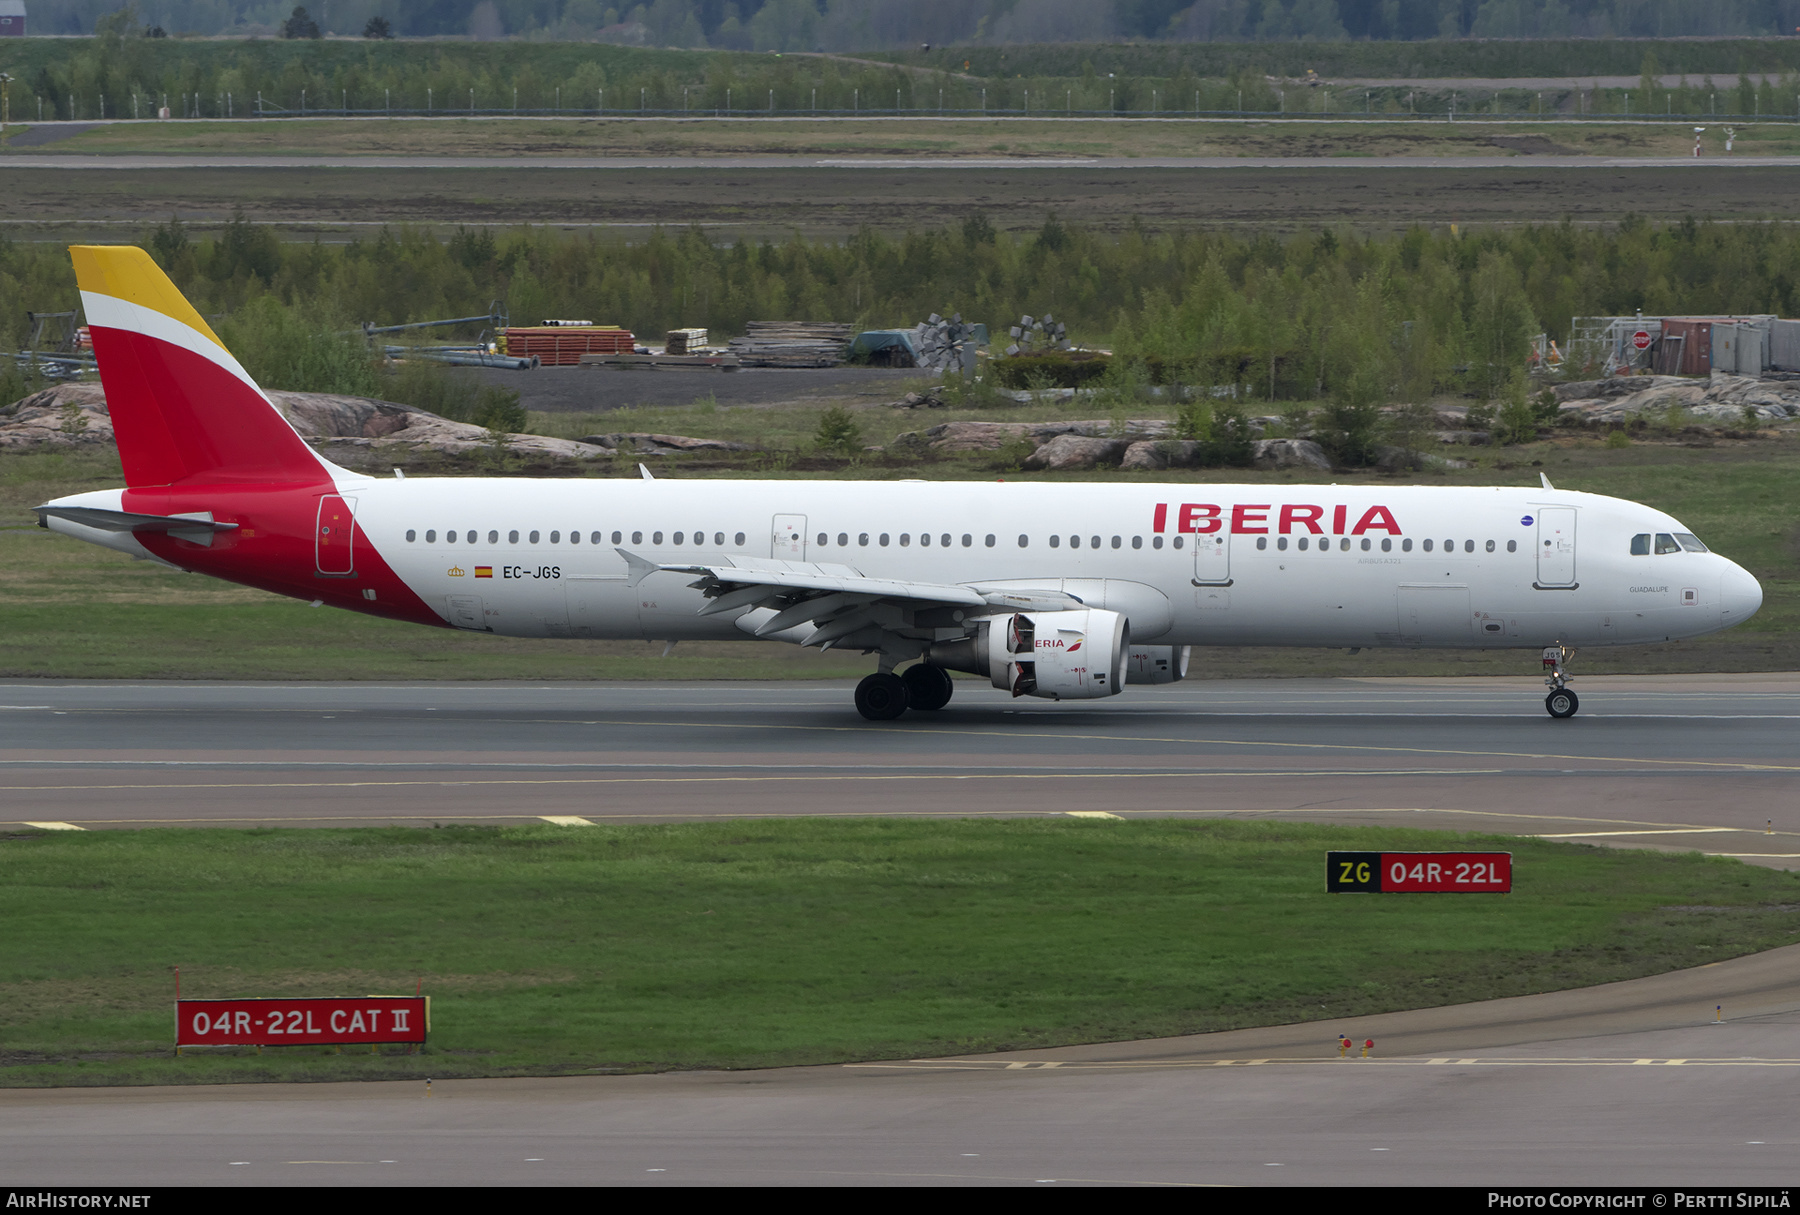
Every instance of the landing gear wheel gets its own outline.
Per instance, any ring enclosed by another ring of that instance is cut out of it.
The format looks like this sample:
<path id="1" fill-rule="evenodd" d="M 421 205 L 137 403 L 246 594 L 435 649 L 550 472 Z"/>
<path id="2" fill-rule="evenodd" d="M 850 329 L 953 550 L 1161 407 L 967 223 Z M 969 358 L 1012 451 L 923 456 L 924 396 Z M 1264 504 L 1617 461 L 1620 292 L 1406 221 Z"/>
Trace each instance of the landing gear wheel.
<path id="1" fill-rule="evenodd" d="M 858 685 L 855 694 L 856 707 L 861 715 L 870 721 L 883 721 L 897 719 L 908 707 L 907 686 L 901 678 L 891 673 L 876 673 L 865 677 Z"/>
<path id="2" fill-rule="evenodd" d="M 948 672 L 939 667 L 925 663 L 920 663 L 907 669 L 901 677 L 905 687 L 908 707 L 917 710 L 941 710 L 950 700 L 955 686 Z"/>
<path id="3" fill-rule="evenodd" d="M 1578 697 L 1573 690 L 1565 687 L 1553 690 L 1546 698 L 1546 708 L 1552 717 L 1562 719 L 1574 716 L 1579 707 Z"/>

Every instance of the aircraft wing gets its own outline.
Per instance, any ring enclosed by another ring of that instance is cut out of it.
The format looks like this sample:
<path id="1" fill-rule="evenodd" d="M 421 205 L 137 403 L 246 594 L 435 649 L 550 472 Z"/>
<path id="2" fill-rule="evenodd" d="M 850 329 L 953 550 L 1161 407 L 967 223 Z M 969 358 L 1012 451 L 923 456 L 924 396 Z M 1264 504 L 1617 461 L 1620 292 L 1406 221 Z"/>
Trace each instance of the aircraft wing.
<path id="1" fill-rule="evenodd" d="M 700 615 L 771 608 L 775 613 L 757 624 L 753 635 L 765 638 L 809 623 L 817 626 L 811 634 L 795 638 L 799 644 L 827 648 L 869 628 L 898 632 L 904 610 L 937 607 L 997 608 L 1002 610 L 1057 609 L 1079 606 L 1079 600 L 1056 590 L 1035 591 L 967 584 L 939 584 L 867 577 L 850 565 L 728 556 L 712 562 L 656 563 L 622 548 L 615 550 L 628 564 L 634 586 L 653 573 L 664 572 L 699 575 L 690 586 L 709 597 Z"/>

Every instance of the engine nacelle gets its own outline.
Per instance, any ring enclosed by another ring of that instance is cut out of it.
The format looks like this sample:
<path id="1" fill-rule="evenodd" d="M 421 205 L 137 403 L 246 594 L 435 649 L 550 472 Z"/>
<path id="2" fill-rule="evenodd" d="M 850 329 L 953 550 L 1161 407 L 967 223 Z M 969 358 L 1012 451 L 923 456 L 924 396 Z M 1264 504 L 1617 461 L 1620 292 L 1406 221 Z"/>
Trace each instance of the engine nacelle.
<path id="1" fill-rule="evenodd" d="M 1125 681 L 1125 655 L 1129 642 L 1129 626 L 1124 616 L 1101 608 L 1021 613 L 994 619 L 987 632 L 988 672 L 994 686 L 1011 691 L 1015 697 L 1027 695 L 1055 699 L 1081 699 L 1107 697 L 1122 692 Z"/>
<path id="2" fill-rule="evenodd" d="M 1180 681 L 1186 677 L 1190 660 L 1191 646 L 1148 646 L 1130 645 L 1126 653 L 1126 683 L 1131 684 L 1166 684 Z"/>

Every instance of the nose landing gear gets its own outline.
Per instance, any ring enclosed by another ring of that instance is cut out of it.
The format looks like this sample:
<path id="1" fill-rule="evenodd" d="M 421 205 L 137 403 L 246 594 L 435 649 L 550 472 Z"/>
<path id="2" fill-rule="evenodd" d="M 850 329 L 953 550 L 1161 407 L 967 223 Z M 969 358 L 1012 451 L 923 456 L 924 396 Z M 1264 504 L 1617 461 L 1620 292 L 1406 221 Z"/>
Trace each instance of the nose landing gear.
<path id="1" fill-rule="evenodd" d="M 1546 709 L 1553 718 L 1563 719 L 1574 716 L 1579 709 L 1579 699 L 1575 691 L 1567 686 L 1569 678 L 1564 666 L 1573 658 L 1574 651 L 1558 643 L 1543 650 L 1542 657 L 1543 667 L 1547 672 L 1545 683 L 1550 690 L 1545 701 Z"/>

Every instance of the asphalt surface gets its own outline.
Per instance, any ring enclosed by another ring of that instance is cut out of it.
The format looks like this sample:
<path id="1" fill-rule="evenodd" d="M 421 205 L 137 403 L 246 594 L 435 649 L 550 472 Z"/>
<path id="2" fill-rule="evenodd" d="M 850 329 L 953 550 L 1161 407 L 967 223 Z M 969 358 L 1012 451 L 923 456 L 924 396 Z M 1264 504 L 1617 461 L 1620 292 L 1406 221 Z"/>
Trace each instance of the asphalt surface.
<path id="1" fill-rule="evenodd" d="M 0 1091 L 0 1175 L 10 1185 L 1129 1185 L 1780 1186 L 1800 1169 L 1791 1093 L 1800 1068 L 1800 945 L 1670 975 L 1512 1000 L 1184 1038 L 968 1057 L 749 1072 L 437 1082 L 268 1086 Z M 1549 835 L 1601 844 L 1706 850 L 1792 867 L 1800 850 L 1793 729 L 1800 716 L 1800 676 L 1598 677 L 1580 682 L 1582 714 L 1553 722 L 1530 679 L 1185 682 L 1094 704 L 1018 703 L 966 681 L 948 709 L 875 726 L 856 717 L 843 684 L 0 684 L 0 790 L 9 820 L 67 827 L 532 821 L 537 815 L 601 821 L 795 814 L 1024 815 L 1088 810 L 1389 823 Z M 1337 1034 L 1376 1042 L 1371 1058 L 1337 1058 Z"/>
<path id="2" fill-rule="evenodd" d="M 0 1174 L 12 1185 L 844 1185 L 1775 1186 L 1790 1185 L 1800 1162 L 1791 1095 L 1800 1070 L 1800 945 L 1675 974 L 1561 993 L 1330 1023 L 1037 1052 L 752 1072 L 471 1081 L 393 1083 L 0 1091 Z M 1359 1042 L 1351 1057 L 1339 1060 L 1333 1042 L 1341 1031 Z"/>
<path id="3" fill-rule="evenodd" d="M 506 171 L 547 170 L 674 170 L 701 172 L 711 169 L 969 169 L 973 170 L 1071 168 L 1106 170 L 1195 169 L 1339 168 L 1356 171 L 1426 169 L 1661 169 L 1687 167 L 1701 170 L 1800 167 L 1800 156 L 1613 157 L 1581 155 L 1409 156 L 1358 157 L 1352 156 L 1235 157 L 863 156 L 822 157 L 810 154 L 707 156 L 499 156 L 215 154 L 72 154 L 4 155 L 0 165 L 11 169 L 106 170 L 231 169 L 489 169 Z"/>
<path id="4" fill-rule="evenodd" d="M 1709 851 L 1780 867 L 1800 867 L 1800 764 L 1793 737 L 1800 718 L 1800 675 L 1577 678 L 1581 715 L 1561 722 L 1544 714 L 1542 684 L 1530 679 L 1191 681 L 1137 688 L 1107 702 L 1014 701 L 976 680 L 962 680 L 949 708 L 876 725 L 855 715 L 848 683 L 415 684 L 0 683 L 0 791 L 6 821 L 67 823 L 88 829 L 188 825 L 339 825 L 525 821 L 573 815 L 593 822 L 793 815 L 1041 815 L 1093 809 L 1123 815 L 1271 816 L 1545 835 L 1604 844 Z"/>

